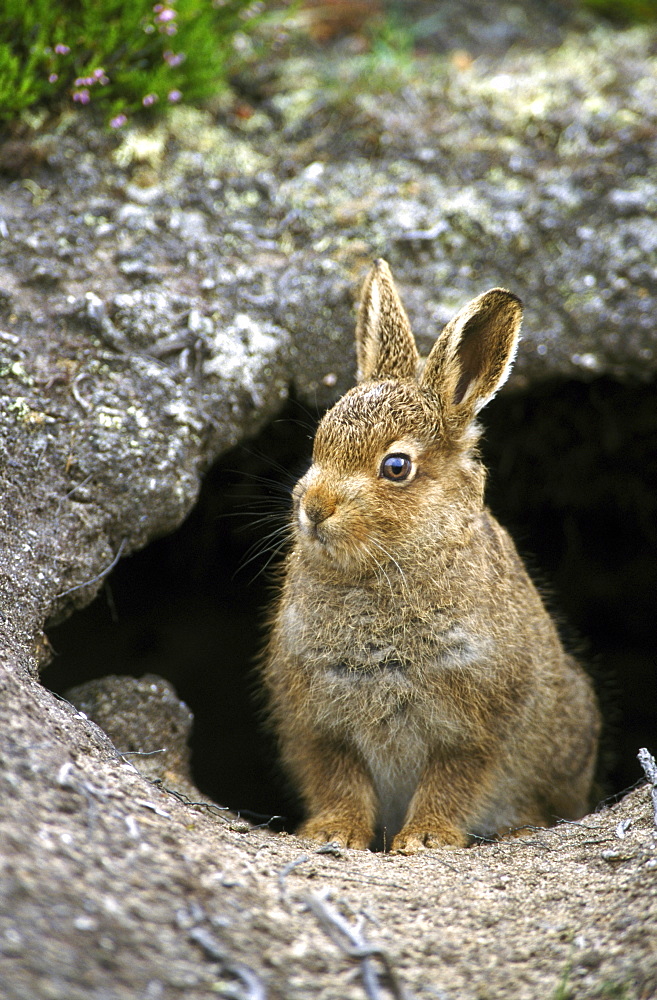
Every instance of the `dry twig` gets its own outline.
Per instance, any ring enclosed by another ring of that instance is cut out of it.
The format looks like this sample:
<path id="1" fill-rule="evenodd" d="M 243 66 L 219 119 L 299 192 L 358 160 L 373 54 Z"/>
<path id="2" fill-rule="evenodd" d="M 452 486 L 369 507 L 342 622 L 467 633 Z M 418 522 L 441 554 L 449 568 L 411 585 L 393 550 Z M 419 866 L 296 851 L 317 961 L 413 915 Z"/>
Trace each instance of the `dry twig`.
<path id="1" fill-rule="evenodd" d="M 266 991 L 263 983 L 254 971 L 243 963 L 235 962 L 230 958 L 227 951 L 207 929 L 196 925 L 189 930 L 189 937 L 198 944 L 209 958 L 219 963 L 222 967 L 224 972 L 237 979 L 245 988 L 245 1000 L 266 1000 Z"/>
<path id="2" fill-rule="evenodd" d="M 57 599 L 61 598 L 75 591 L 84 587 L 89 586 L 101 580 L 110 573 L 112 569 L 116 566 L 120 559 L 127 541 L 125 537 L 121 542 L 117 552 L 111 563 L 100 573 L 91 579 L 79 584 L 75 585 L 56 595 Z"/>
<path id="3" fill-rule="evenodd" d="M 367 941 L 360 927 L 353 927 L 335 910 L 328 906 L 323 895 L 313 893 L 303 898 L 305 905 L 315 916 L 322 927 L 331 939 L 345 954 L 361 963 L 361 974 L 366 994 L 369 1000 L 382 1000 L 379 977 L 374 959 L 378 959 L 383 966 L 386 978 L 391 991 L 396 1000 L 413 1000 L 412 995 L 402 984 L 393 967 L 387 954 L 382 948 Z"/>
<path id="4" fill-rule="evenodd" d="M 149 779 L 151 784 L 172 796 L 185 805 L 201 811 L 205 811 L 218 817 L 228 823 L 231 823 L 231 818 L 221 814 L 230 811 L 229 807 L 210 802 L 193 800 L 184 793 L 165 785 L 161 778 Z"/>
<path id="5" fill-rule="evenodd" d="M 279 873 L 278 878 L 279 889 L 281 901 L 286 903 L 287 893 L 286 895 L 285 879 L 289 873 L 299 866 L 310 861 L 310 856 L 306 854 L 302 854 L 296 859 L 284 866 Z"/>

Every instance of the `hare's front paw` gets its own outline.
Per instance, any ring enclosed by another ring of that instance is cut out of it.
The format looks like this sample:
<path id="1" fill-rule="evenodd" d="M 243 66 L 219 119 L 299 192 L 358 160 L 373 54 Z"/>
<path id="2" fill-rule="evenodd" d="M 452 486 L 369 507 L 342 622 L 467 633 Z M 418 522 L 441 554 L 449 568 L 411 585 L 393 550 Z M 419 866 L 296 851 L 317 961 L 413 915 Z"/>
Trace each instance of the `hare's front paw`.
<path id="1" fill-rule="evenodd" d="M 397 834 L 392 843 L 391 849 L 392 853 L 411 855 L 432 848 L 453 848 L 467 846 L 467 837 L 455 827 L 449 824 L 427 824 L 408 824 Z"/>
<path id="2" fill-rule="evenodd" d="M 349 821 L 349 819 L 341 816 L 330 816 L 322 815 L 308 820 L 301 825 L 297 832 L 299 837 L 306 838 L 321 843 L 335 842 L 344 847 L 363 850 L 367 850 L 373 837 L 373 831 L 365 824 L 357 820 Z"/>

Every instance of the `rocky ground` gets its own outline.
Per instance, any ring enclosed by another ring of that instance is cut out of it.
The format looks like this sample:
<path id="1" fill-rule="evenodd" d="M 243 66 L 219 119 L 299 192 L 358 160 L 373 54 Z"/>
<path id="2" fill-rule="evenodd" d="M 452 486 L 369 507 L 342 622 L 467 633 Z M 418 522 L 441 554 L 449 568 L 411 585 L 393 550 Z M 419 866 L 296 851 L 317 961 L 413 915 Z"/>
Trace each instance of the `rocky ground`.
<path id="1" fill-rule="evenodd" d="M 188 718 L 169 689 L 149 680 L 129 690 L 78 693 L 83 712 L 54 696 L 38 679 L 50 656 L 47 633 L 96 595 L 116 561 L 179 526 L 197 499 L 202 475 L 220 455 L 273 420 L 291 395 L 312 408 L 330 403 L 353 379 L 353 306 L 361 278 L 374 255 L 390 260 L 424 348 L 455 309 L 487 286 L 506 284 L 526 302 L 524 338 L 510 390 L 531 399 L 550 382 L 649 387 L 657 365 L 656 32 L 649 27 L 621 31 L 576 20 L 566 5 L 506 4 L 483 20 L 465 3 L 461 17 L 426 24 L 416 62 L 401 53 L 360 51 L 353 38 L 287 51 L 255 68 L 213 110 L 176 109 L 167 121 L 109 136 L 79 112 L 8 137 L 0 152 L 0 529 L 0 758 L 0 984 L 9 998 L 248 997 L 622 997 L 645 1000 L 657 993 L 657 857 L 651 799 L 646 788 L 576 824 L 532 833 L 521 840 L 407 859 L 348 851 L 320 852 L 293 837 L 254 828 L 195 795 L 181 744 Z M 144 732 L 178 747 L 159 771 L 138 772 L 124 752 L 143 743 Z M 655 459 L 650 460 L 638 509 L 650 539 Z M 644 439 L 654 441 L 654 423 L 645 417 Z"/>

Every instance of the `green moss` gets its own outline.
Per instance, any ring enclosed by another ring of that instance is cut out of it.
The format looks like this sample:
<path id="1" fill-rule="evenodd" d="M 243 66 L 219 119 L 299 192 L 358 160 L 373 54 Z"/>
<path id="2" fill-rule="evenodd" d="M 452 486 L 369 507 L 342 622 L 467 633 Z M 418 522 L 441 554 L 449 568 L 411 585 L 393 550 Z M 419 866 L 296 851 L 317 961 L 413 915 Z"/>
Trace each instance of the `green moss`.
<path id="1" fill-rule="evenodd" d="M 647 22 L 657 20 L 657 0 L 583 0 L 583 4 L 611 20 L 622 23 Z"/>
<path id="2" fill-rule="evenodd" d="M 600 987 L 597 995 L 600 1000 L 629 1000 L 631 994 L 628 985 L 624 983 L 605 981 Z"/>
<path id="3" fill-rule="evenodd" d="M 347 99 L 363 94 L 378 95 L 398 92 L 413 79 L 417 71 L 415 60 L 413 34 L 390 14 L 387 18 L 371 20 L 365 27 L 364 32 L 368 42 L 367 49 L 363 54 L 353 56 L 347 61 L 342 61 L 337 74 L 327 63 L 324 67 L 325 76 L 324 84 Z"/>
<path id="4" fill-rule="evenodd" d="M 32 386 L 34 383 L 33 379 L 28 374 L 20 361 L 13 361 L 0 358 L 0 378 L 10 377 L 15 379 L 21 384 L 25 386 Z"/>
<path id="5" fill-rule="evenodd" d="M 36 105 L 56 106 L 71 99 L 79 105 L 91 103 L 103 105 L 116 127 L 125 117 L 141 109 L 163 107 L 182 99 L 190 103 L 209 97 L 223 86 L 236 58 L 235 40 L 245 36 L 261 7 L 252 0 L 170 0 L 154 4 L 152 0 L 101 0 L 5 0 L 0 26 L 0 118 L 7 120 Z"/>
<path id="6" fill-rule="evenodd" d="M 551 1000 L 572 1000 L 573 995 L 573 991 L 569 982 L 571 977 L 572 969 L 572 959 L 569 959 L 564 969 L 560 980 L 552 995 Z"/>

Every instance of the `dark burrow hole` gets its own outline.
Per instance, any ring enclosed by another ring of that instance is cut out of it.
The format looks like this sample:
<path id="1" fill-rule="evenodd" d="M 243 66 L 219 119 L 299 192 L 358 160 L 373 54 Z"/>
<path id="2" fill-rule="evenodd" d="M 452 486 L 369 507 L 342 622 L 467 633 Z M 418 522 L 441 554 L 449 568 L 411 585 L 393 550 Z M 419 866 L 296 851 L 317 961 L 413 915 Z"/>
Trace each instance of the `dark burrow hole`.
<path id="1" fill-rule="evenodd" d="M 263 641 L 267 607 L 272 595 L 270 533 L 282 523 L 288 490 L 309 460 L 313 424 L 303 407 L 291 402 L 286 411 L 254 440 L 224 456 L 207 474 L 198 503 L 182 528 L 120 563 L 97 600 L 48 634 L 57 656 L 42 678 L 47 687 L 61 694 L 74 685 L 110 674 L 157 674 L 169 680 L 194 713 L 192 770 L 198 787 L 222 805 L 264 816 L 283 814 L 290 829 L 299 818 L 298 806 L 277 771 L 275 749 L 261 724 L 253 664 Z M 484 412 L 483 454 L 489 471 L 487 501 L 501 522 L 508 527 L 553 610 L 562 618 L 567 639 L 589 666 L 598 688 L 607 724 L 602 762 L 607 795 L 632 786 L 642 775 L 635 755 L 641 746 L 657 751 L 657 606 L 657 410 L 654 386 L 601 379 L 589 383 L 553 382 L 498 397 Z"/>

